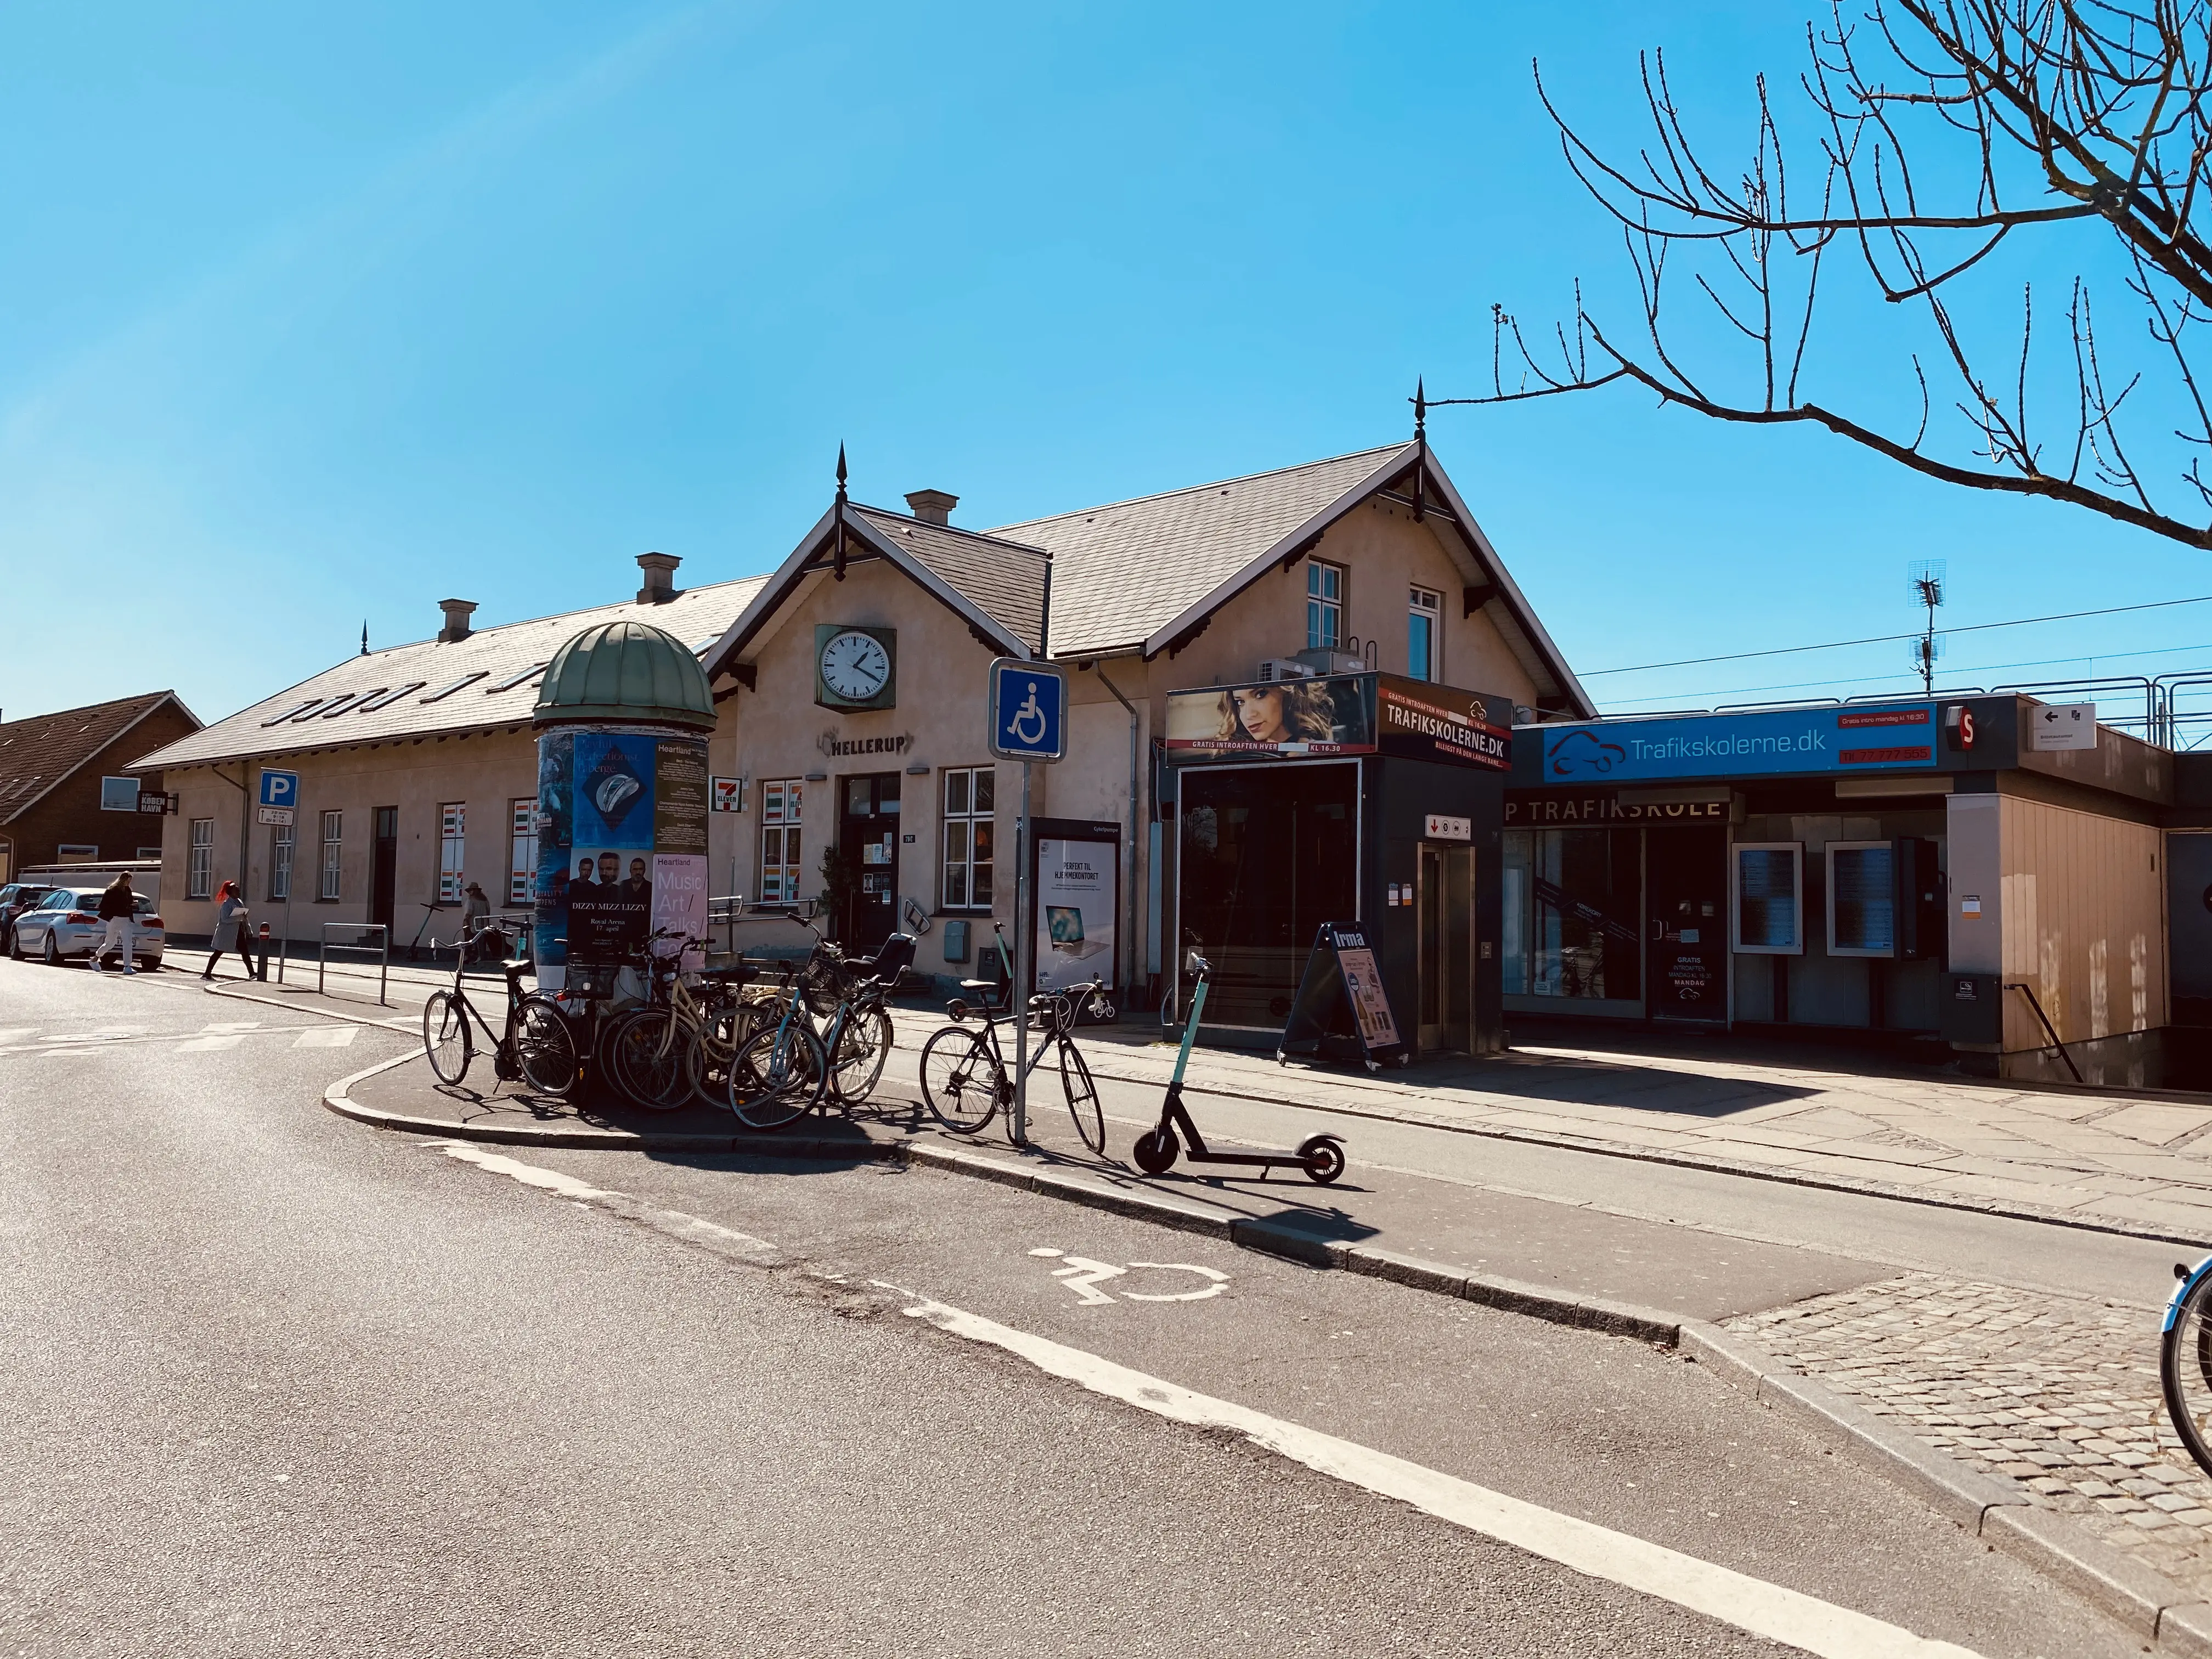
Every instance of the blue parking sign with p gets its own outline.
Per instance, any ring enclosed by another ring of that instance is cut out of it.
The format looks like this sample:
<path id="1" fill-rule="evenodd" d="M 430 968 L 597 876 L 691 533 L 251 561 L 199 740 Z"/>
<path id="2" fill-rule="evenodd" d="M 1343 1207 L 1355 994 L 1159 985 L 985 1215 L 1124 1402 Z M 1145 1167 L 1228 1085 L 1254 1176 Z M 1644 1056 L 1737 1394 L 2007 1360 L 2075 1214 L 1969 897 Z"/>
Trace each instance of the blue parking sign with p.
<path id="1" fill-rule="evenodd" d="M 292 807 L 296 805 L 299 789 L 299 775 L 293 771 L 264 769 L 260 772 L 259 805 L 276 807 Z"/>
<path id="2" fill-rule="evenodd" d="M 1064 756 L 1068 691 L 1064 672 L 1053 665 L 1002 657 L 991 664 L 989 691 L 992 753 L 999 757 L 1027 762 L 1054 763 Z"/>

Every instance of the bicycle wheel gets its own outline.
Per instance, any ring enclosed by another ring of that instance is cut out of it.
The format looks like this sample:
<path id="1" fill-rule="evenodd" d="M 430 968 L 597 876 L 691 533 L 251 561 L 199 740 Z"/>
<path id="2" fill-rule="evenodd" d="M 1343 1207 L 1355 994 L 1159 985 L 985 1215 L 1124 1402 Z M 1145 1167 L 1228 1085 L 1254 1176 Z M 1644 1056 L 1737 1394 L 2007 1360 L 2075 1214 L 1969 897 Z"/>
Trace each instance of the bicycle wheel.
<path id="1" fill-rule="evenodd" d="M 878 1007 L 858 1008 L 840 1030 L 830 1075 L 830 1090 L 842 1106 L 851 1107 L 866 1101 L 879 1080 L 892 1044 L 892 1027 L 887 1011 Z"/>
<path id="2" fill-rule="evenodd" d="M 464 1006 L 450 991 L 434 992 L 426 1001 L 423 1014 L 423 1042 L 432 1069 L 441 1081 L 448 1085 L 459 1085 L 468 1071 L 473 1051 L 472 1039 Z"/>
<path id="3" fill-rule="evenodd" d="M 981 1035 L 957 1026 L 949 1026 L 934 1034 L 924 1047 L 921 1061 L 921 1079 L 927 1107 L 943 1127 L 957 1133 L 973 1134 L 986 1127 L 996 1113 L 1007 1088 L 1005 1072 L 988 1042 Z"/>
<path id="4" fill-rule="evenodd" d="M 686 1103 L 696 1091 L 698 1051 L 680 1029 L 674 1029 L 672 1016 L 665 1008 L 652 1007 L 633 1011 L 620 1021 L 608 1040 L 612 1078 L 619 1092 L 634 1105 L 648 1111 L 673 1111 Z"/>
<path id="5" fill-rule="evenodd" d="M 551 998 L 535 993 L 522 999 L 518 1014 L 514 1038 L 517 1059 L 524 1080 L 536 1094 L 556 1097 L 567 1096 L 580 1077 L 580 1065 L 575 1040 L 566 1018 Z"/>
<path id="6" fill-rule="evenodd" d="M 749 1128 L 768 1132 L 781 1128 L 803 1115 L 823 1091 L 829 1070 L 821 1040 L 801 1018 L 757 1030 L 739 1050 L 732 1067 L 729 1101 L 732 1112 Z"/>
<path id="7" fill-rule="evenodd" d="M 2205 1274 L 2189 1288 L 2162 1338 L 2160 1362 L 2161 1387 L 2171 1420 L 2185 1449 L 2205 1471 L 2212 1474 L 2212 1274 Z"/>
<path id="8" fill-rule="evenodd" d="M 1103 1154 L 1105 1150 L 1105 1134 L 1102 1109 L 1097 1092 L 1086 1065 L 1073 1042 L 1062 1039 L 1059 1048 L 1060 1070 L 1065 1097 L 1080 1139 L 1091 1152 Z"/>

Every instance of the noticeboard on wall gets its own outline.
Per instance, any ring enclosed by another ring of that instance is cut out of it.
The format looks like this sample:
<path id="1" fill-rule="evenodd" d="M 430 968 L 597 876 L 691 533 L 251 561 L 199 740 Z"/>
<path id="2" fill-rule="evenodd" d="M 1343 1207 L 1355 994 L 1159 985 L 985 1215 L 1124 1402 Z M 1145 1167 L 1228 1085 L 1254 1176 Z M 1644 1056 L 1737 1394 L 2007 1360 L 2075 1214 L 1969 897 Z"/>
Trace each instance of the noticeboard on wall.
<path id="1" fill-rule="evenodd" d="M 1730 848 L 1731 949 L 1742 954 L 1802 955 L 1804 951 L 1802 842 L 1739 842 Z"/>
<path id="2" fill-rule="evenodd" d="M 1838 957 L 1892 957 L 1897 954 L 1897 890 L 1895 848 L 1890 841 L 1827 843 L 1826 849 L 1826 952 Z"/>

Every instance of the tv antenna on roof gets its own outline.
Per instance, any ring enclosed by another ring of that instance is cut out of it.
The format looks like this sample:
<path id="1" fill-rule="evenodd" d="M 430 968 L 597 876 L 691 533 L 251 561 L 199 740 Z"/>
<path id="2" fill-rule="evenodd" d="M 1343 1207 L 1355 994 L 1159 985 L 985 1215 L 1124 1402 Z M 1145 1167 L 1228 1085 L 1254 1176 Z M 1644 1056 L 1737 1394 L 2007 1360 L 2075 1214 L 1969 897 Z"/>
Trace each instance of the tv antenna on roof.
<path id="1" fill-rule="evenodd" d="M 1923 636 L 1913 642 L 1914 665 L 1923 678 L 1924 692 L 1932 695 L 1934 660 L 1942 653 L 1942 644 L 1936 634 L 1935 616 L 1936 609 L 1945 604 L 1946 562 L 1940 560 L 1914 561 L 1908 568 L 1914 599 L 1925 608 L 1926 620 Z"/>

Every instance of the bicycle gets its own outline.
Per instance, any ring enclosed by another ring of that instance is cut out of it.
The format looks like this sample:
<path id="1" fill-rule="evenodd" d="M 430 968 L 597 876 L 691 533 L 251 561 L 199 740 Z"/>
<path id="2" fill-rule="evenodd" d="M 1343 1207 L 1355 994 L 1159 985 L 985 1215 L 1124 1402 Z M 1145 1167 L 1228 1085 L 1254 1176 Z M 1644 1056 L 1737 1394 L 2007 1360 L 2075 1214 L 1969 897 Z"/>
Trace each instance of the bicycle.
<path id="1" fill-rule="evenodd" d="M 2208 1474 L 2212 1474 L 2212 1256 L 2191 1267 L 2179 1262 L 2173 1268 L 2177 1282 L 2166 1309 L 2161 1332 L 2160 1371 L 2161 1390 L 2171 1420 L 2185 1449 Z"/>
<path id="2" fill-rule="evenodd" d="M 1105 996 L 1103 979 L 1096 975 L 1087 985 L 1033 995 L 1024 1015 L 973 1009 L 961 998 L 946 1005 L 954 1024 L 933 1034 L 923 1048 L 920 1067 L 923 1095 L 932 1114 L 948 1131 L 964 1135 L 978 1134 L 1013 1097 L 1013 1086 L 999 1041 L 999 1027 L 1018 1018 L 1027 1018 L 1043 1037 L 1021 1075 L 1025 1079 L 1041 1068 L 1049 1054 L 1055 1058 L 1066 1101 L 1079 1138 L 1091 1152 L 1103 1154 L 1106 1147 L 1103 1111 L 1093 1080 L 1071 1034 L 1079 1012 L 1086 1011 L 1097 1019 L 1112 1019 L 1115 1010 Z M 980 1012 L 984 1022 L 981 1032 L 967 1028 L 971 1013 Z"/>
<path id="3" fill-rule="evenodd" d="M 824 980 L 836 989 L 836 1002 L 827 1028 L 820 1035 L 830 1061 L 817 1103 L 831 1097 L 844 1112 L 866 1102 L 880 1078 L 895 1036 L 884 998 L 915 957 L 916 940 L 908 934 L 893 933 L 873 958 L 847 958 L 834 946 L 828 947 Z"/>
<path id="4" fill-rule="evenodd" d="M 607 1072 L 617 1091 L 641 1110 L 678 1110 L 695 1097 L 711 1102 L 708 1078 L 726 1073 L 735 1051 L 738 1020 L 732 979 L 744 969 L 709 970 L 696 976 L 710 988 L 704 999 L 694 994 L 680 965 L 684 952 L 708 942 L 678 930 L 660 929 L 649 935 L 640 957 L 649 982 L 646 1006 L 621 1013 L 603 1034 Z M 655 953 L 653 945 L 664 940 L 677 941 L 674 953 Z"/>
<path id="5" fill-rule="evenodd" d="M 781 989 L 765 1008 L 781 1010 L 771 1020 L 763 1010 L 762 1024 L 738 1046 L 727 1075 L 728 1109 L 748 1128 L 767 1132 L 780 1129 L 804 1115 L 823 1092 L 829 1071 L 826 1052 L 806 1013 L 807 975 L 815 963 L 811 955 L 805 967 L 784 966 Z"/>
<path id="6" fill-rule="evenodd" d="M 574 1088 L 581 1073 L 580 1059 L 567 1018 L 553 998 L 542 991 L 523 992 L 520 982 L 530 963 L 509 959 L 501 963 L 507 992 L 505 1026 L 498 1034 L 470 1000 L 464 987 L 471 941 L 465 936 L 455 939 L 456 969 L 453 988 L 431 993 L 423 1011 L 423 1042 L 433 1072 L 443 1084 L 459 1085 L 466 1075 L 476 1051 L 471 1017 L 491 1044 L 496 1076 L 501 1082 L 521 1079 L 538 1094 L 562 1098 Z M 439 947 L 434 936 L 430 942 L 434 957 Z"/>

